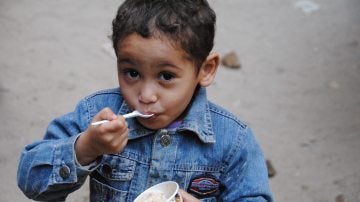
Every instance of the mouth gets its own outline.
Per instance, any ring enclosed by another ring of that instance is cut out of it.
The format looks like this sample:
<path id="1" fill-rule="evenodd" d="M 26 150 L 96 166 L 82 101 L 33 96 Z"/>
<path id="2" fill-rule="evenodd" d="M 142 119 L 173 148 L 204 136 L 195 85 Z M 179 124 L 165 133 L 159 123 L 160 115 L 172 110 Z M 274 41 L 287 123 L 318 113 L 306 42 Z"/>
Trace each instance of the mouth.
<path id="1" fill-rule="evenodd" d="M 146 119 L 152 120 L 150 119 L 155 119 L 158 115 L 154 113 L 148 113 L 153 115 Z"/>
<path id="2" fill-rule="evenodd" d="M 152 115 L 150 114 L 156 115 L 156 113 L 152 111 L 148 110 L 140 110 L 143 114 L 150 115 Z"/>
<path id="3" fill-rule="evenodd" d="M 158 115 L 154 112 L 146 110 L 137 110 L 139 111 L 144 115 L 152 115 L 148 117 L 140 117 L 138 118 L 150 119 L 157 116 Z"/>

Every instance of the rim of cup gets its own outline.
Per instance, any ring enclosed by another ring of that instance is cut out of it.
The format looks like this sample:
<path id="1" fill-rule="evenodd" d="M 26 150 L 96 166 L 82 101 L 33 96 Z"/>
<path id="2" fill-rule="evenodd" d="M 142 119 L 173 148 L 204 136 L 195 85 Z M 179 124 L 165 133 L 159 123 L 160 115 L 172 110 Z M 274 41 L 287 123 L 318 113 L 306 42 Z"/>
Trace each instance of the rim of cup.
<path id="1" fill-rule="evenodd" d="M 142 192 L 140 195 L 135 198 L 134 202 L 138 202 L 141 198 L 147 194 L 147 193 L 152 192 L 160 191 L 165 194 L 167 199 L 166 202 L 174 201 L 175 197 L 178 193 L 179 189 L 179 186 L 177 182 L 173 181 L 166 181 L 154 185 Z M 171 191 L 170 193 L 168 192 Z"/>

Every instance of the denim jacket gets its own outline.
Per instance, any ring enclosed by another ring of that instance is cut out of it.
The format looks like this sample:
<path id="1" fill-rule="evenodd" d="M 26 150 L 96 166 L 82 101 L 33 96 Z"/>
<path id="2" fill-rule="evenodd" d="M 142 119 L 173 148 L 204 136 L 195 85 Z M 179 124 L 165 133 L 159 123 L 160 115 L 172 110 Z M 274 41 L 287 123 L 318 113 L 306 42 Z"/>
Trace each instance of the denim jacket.
<path id="1" fill-rule="evenodd" d="M 207 100 L 205 88 L 201 88 L 197 91 L 180 125 L 175 128 L 166 128 L 155 131 L 142 127 L 134 118 L 127 119 L 129 131 L 128 137 L 129 141 L 124 150 L 114 155 L 104 155 L 90 166 L 84 167 L 77 163 L 74 148 L 75 141 L 82 132 L 86 130 L 93 118 L 101 109 L 108 107 L 118 114 L 125 114 L 130 110 L 124 101 L 120 90 L 116 88 L 95 93 L 81 100 L 73 112 L 55 119 L 49 124 L 43 140 L 37 141 L 26 146 L 21 154 L 17 175 L 18 185 L 27 197 L 37 200 L 65 200 L 68 194 L 74 191 L 84 184 L 86 178 L 90 175 L 90 201 L 132 201 L 143 191 L 153 185 L 168 180 L 176 181 L 180 187 L 203 201 L 272 201 L 268 180 L 267 171 L 263 155 L 249 127 L 225 110 Z"/>

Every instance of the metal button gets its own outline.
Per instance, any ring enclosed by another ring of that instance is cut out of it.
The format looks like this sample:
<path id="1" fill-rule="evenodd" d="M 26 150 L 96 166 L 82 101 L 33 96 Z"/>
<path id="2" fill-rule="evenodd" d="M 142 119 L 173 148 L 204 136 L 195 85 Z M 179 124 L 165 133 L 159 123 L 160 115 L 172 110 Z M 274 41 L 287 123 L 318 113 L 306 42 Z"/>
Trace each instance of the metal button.
<path id="1" fill-rule="evenodd" d="M 163 147 L 167 147 L 170 143 L 171 145 L 171 136 L 167 134 L 163 134 L 160 138 L 160 143 Z"/>
<path id="2" fill-rule="evenodd" d="M 112 173 L 112 167 L 108 164 L 104 164 L 102 168 L 103 173 L 108 177 L 110 177 Z"/>
<path id="3" fill-rule="evenodd" d="M 59 171 L 60 176 L 64 179 L 68 178 L 70 175 L 70 168 L 66 165 L 65 165 L 61 167 Z"/>

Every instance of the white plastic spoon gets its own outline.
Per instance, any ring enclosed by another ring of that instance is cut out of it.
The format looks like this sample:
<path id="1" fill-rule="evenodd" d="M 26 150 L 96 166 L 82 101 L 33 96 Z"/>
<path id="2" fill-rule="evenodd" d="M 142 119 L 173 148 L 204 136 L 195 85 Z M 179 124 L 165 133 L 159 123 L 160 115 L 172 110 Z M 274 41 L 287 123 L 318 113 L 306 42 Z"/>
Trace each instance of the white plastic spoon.
<path id="1" fill-rule="evenodd" d="M 143 114 L 140 112 L 136 110 L 132 112 L 127 114 L 122 115 L 125 119 L 130 118 L 137 117 L 148 118 L 154 115 L 152 114 Z M 99 125 L 110 121 L 108 120 L 101 120 L 103 121 L 99 121 L 91 123 L 91 125 L 96 126 L 94 125 Z"/>

